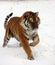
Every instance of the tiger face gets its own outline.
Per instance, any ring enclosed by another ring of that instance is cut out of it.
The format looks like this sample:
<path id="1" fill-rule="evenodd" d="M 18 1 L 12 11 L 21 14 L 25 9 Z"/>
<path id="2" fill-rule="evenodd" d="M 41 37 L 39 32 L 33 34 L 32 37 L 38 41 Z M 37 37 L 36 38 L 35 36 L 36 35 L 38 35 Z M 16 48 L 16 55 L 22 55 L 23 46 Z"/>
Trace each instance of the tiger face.
<path id="1" fill-rule="evenodd" d="M 30 29 L 35 30 L 33 29 L 38 29 L 38 27 L 40 23 L 40 18 L 38 16 L 38 12 L 35 13 L 33 12 L 28 11 L 30 12 L 26 12 L 24 13 L 25 17 L 24 15 L 25 19 L 25 22 L 24 22 L 26 26 Z"/>
<path id="2" fill-rule="evenodd" d="M 27 11 L 29 12 L 25 12 L 23 15 L 23 19 L 25 19 L 24 22 L 21 22 L 22 27 L 24 27 L 25 31 L 26 29 L 25 35 L 28 39 L 32 39 L 34 37 L 32 36 L 36 35 L 38 27 L 39 27 L 40 22 L 40 18 L 38 16 L 38 12 L 34 13 L 35 12 Z M 33 35 L 33 34 L 34 34 L 34 35 Z"/>

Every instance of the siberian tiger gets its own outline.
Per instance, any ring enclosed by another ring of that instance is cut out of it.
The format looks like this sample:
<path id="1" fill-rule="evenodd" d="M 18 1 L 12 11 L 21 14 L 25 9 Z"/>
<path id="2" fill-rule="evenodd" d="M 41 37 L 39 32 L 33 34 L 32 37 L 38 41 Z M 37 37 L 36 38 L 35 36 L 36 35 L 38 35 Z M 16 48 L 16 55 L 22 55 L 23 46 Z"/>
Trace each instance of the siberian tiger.
<path id="1" fill-rule="evenodd" d="M 39 42 L 39 36 L 37 31 L 40 23 L 40 19 L 38 15 L 38 12 L 35 12 L 35 13 L 31 11 L 29 11 L 25 12 L 21 17 L 13 17 L 11 18 L 10 17 L 12 16 L 13 13 L 10 13 L 5 19 L 4 28 L 5 26 L 6 31 L 4 39 L 3 47 L 5 47 L 10 39 L 11 37 L 15 37 L 16 39 L 20 41 L 20 43 L 25 51 L 28 57 L 28 59 L 32 60 L 33 59 L 34 59 L 30 46 L 36 46 Z M 31 39 L 34 40 L 32 41 L 34 42 L 29 44 L 28 40 Z M 10 18 L 10 20 L 8 21 L 9 18 Z"/>

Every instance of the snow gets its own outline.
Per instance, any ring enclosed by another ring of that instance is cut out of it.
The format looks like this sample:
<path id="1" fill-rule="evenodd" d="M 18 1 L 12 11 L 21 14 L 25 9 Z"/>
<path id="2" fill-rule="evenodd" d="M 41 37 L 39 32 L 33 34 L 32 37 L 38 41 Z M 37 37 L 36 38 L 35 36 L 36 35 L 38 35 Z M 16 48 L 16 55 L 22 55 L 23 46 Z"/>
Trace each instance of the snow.
<path id="1" fill-rule="evenodd" d="M 8 1 L 10 2 L 6 1 L 0 1 L 0 65 L 55 65 L 55 1 L 27 1 L 23 2 L 25 1 L 19 2 L 21 1 L 17 2 L 12 2 Z M 38 32 L 39 32 L 40 39 L 40 43 L 36 46 L 35 47 L 31 47 L 33 55 L 34 55 L 35 60 L 29 60 L 28 61 L 27 56 L 25 52 L 22 47 L 19 47 L 19 42 L 15 39 L 14 38 L 10 40 L 7 46 L 8 47 L 3 48 L 2 46 L 5 33 L 4 24 L 5 17 L 10 13 L 13 12 L 14 13 L 13 16 L 20 16 L 26 11 L 34 11 L 34 12 L 38 11 L 39 12 L 39 16 L 41 20 L 41 24 L 40 24 Z"/>

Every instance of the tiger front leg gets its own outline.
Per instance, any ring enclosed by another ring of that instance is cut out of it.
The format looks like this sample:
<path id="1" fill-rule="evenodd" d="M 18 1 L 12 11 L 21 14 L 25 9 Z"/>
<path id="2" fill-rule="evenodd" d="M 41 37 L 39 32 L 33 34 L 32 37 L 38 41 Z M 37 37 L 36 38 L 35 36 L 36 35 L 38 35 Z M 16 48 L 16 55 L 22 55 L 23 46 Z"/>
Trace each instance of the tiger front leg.
<path id="1" fill-rule="evenodd" d="M 30 46 L 34 46 L 33 47 L 37 45 L 40 41 L 39 36 L 37 33 L 36 36 L 35 35 L 33 43 L 30 43 Z"/>
<path id="2" fill-rule="evenodd" d="M 32 52 L 28 42 L 24 34 L 23 33 L 19 33 L 19 38 L 22 46 L 26 53 L 28 57 L 28 59 L 33 60 L 34 58 L 32 54 Z"/>

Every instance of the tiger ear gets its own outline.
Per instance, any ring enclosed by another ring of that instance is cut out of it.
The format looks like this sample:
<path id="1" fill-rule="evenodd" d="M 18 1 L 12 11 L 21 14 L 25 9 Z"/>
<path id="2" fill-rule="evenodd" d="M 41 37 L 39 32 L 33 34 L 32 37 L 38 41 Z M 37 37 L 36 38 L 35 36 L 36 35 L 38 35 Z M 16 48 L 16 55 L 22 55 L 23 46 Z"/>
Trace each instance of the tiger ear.
<path id="1" fill-rule="evenodd" d="M 36 16 L 38 16 L 39 12 L 35 12 Z"/>

